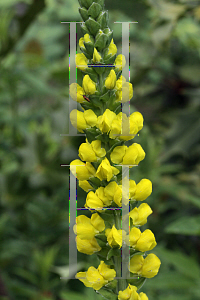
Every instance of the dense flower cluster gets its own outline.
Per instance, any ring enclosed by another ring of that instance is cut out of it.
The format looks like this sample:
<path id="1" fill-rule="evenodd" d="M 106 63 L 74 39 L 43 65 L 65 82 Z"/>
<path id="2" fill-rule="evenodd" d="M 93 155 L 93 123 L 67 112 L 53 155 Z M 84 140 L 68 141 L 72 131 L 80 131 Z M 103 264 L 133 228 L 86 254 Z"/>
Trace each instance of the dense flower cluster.
<path id="1" fill-rule="evenodd" d="M 152 192 L 152 184 L 149 179 L 143 178 L 137 183 L 133 180 L 129 179 L 129 196 L 125 205 L 130 205 L 131 209 L 129 213 L 130 227 L 130 232 L 121 229 L 121 212 L 123 195 L 122 180 L 122 171 L 120 165 L 127 165 L 132 168 L 145 158 L 145 152 L 140 144 L 134 143 L 128 147 L 125 142 L 133 139 L 143 127 L 143 116 L 138 112 L 134 112 L 128 118 L 121 110 L 121 104 L 126 99 L 131 99 L 133 95 L 132 83 L 127 82 L 121 74 L 126 62 L 125 57 L 121 54 L 117 56 L 117 49 L 112 37 L 112 32 L 108 26 L 108 12 L 104 10 L 104 0 L 79 0 L 80 6 L 79 11 L 84 22 L 81 26 L 84 35 L 79 41 L 79 45 L 82 52 L 76 55 L 76 65 L 83 75 L 81 84 L 73 83 L 70 87 L 70 95 L 73 100 L 79 102 L 84 112 L 73 110 L 70 114 L 70 119 L 73 126 L 86 135 L 86 141 L 80 145 L 78 152 L 80 159 L 72 160 L 71 165 L 77 166 L 72 171 L 79 181 L 79 186 L 87 193 L 85 205 L 92 213 L 91 218 L 81 215 L 76 218 L 76 224 L 73 229 L 76 235 L 77 251 L 90 255 L 96 253 L 100 261 L 98 268 L 92 266 L 85 272 L 76 273 L 76 278 L 83 282 L 85 286 L 92 288 L 107 299 L 130 300 L 148 300 L 147 294 L 137 292 L 146 278 L 152 278 L 157 274 L 160 266 L 160 259 L 154 254 L 146 255 L 146 251 L 152 250 L 156 245 L 154 234 L 148 229 L 142 231 L 139 227 L 145 224 L 152 211 L 148 203 L 142 203 Z M 131 262 L 128 267 L 133 279 L 129 280 L 115 279 L 116 275 L 120 276 L 121 250 L 123 243 L 130 247 Z M 123 125 L 127 130 L 127 135 L 121 135 Z M 113 67 L 103 66 L 109 64 Z"/>

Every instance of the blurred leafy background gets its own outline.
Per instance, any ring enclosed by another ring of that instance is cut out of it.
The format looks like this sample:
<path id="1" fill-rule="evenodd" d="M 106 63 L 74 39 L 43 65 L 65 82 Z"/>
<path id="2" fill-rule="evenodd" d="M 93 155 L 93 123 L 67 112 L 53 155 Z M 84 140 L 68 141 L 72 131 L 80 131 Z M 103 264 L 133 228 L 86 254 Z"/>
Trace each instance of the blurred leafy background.
<path id="1" fill-rule="evenodd" d="M 78 158 L 78 148 L 84 137 L 64 137 L 59 134 L 68 133 L 69 33 L 69 25 L 60 23 L 60 21 L 80 21 L 78 0 L 0 0 L 0 7 L 0 160 L 0 183 L 1 187 L 0 216 L 0 299 L 23 300 L 82 300 L 83 296 L 89 299 L 102 299 L 78 280 L 60 280 L 60 276 L 67 276 L 68 269 L 69 191 L 69 168 L 60 168 L 60 164 L 68 164 L 74 159 Z M 200 1 L 192 0 L 167 1 L 153 0 L 129 0 L 119 1 L 105 0 L 105 7 L 109 10 L 110 26 L 114 32 L 114 39 L 120 54 L 121 48 L 121 26 L 114 21 L 136 21 L 140 23 L 130 25 L 131 82 L 134 88 L 134 96 L 131 102 L 131 112 L 138 110 L 144 115 L 144 127 L 139 136 L 133 140 L 140 143 L 146 152 L 146 159 L 136 168 L 130 170 L 130 177 L 138 182 L 143 178 L 149 178 L 153 184 L 153 193 L 147 200 L 154 212 L 146 225 L 154 232 L 158 245 L 153 251 L 162 261 L 160 272 L 155 278 L 147 280 L 142 290 L 148 294 L 150 300 L 196 300 L 200 298 L 200 165 Z M 78 270 L 86 270 L 90 265 L 98 266 L 95 255 L 89 256 L 78 253 Z M 84 206 L 86 193 L 78 187 L 78 207 Z M 77 25 L 78 39 L 82 36 Z"/>

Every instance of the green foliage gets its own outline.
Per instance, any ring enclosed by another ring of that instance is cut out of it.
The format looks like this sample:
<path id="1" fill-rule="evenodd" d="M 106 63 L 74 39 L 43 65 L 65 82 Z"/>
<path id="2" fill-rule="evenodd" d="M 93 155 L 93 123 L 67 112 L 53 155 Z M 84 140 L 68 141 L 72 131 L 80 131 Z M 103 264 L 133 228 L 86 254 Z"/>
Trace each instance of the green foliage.
<path id="1" fill-rule="evenodd" d="M 0 120 L 0 188 L 1 192 L 0 209 L 0 235 L 1 239 L 0 256 L 0 265 L 2 280 L 12 298 L 18 300 L 61 300 L 86 298 L 99 300 L 103 298 L 77 280 L 60 280 L 68 274 L 68 243 L 69 217 L 68 211 L 69 173 L 67 167 L 60 167 L 60 164 L 68 164 L 74 159 L 78 158 L 78 150 L 82 137 L 64 137 L 59 135 L 68 133 L 68 70 L 69 52 L 68 35 L 69 25 L 60 23 L 60 21 L 79 21 L 78 1 L 69 0 L 65 1 L 47 0 L 44 9 L 39 12 L 22 35 L 18 29 L 19 15 L 24 16 L 29 6 L 34 1 L 2 0 L 0 4 Z M 138 21 L 139 23 L 130 25 L 130 52 L 131 66 L 130 75 L 134 90 L 134 95 L 131 101 L 131 112 L 138 110 L 144 115 L 145 127 L 134 141 L 141 144 L 147 154 L 145 159 L 140 164 L 140 168 L 135 167 L 130 170 L 130 175 L 137 183 L 143 178 L 149 178 L 153 184 L 153 194 L 147 199 L 154 212 L 148 222 L 148 226 L 154 233 L 158 244 L 154 252 L 162 261 L 160 273 L 152 280 L 148 280 L 142 289 L 148 296 L 150 300 L 196 300 L 200 298 L 199 280 L 200 274 L 199 266 L 200 200 L 200 146 L 200 122 L 199 88 L 200 78 L 199 35 L 200 1 L 165 1 L 147 0 L 140 1 L 116 0 L 114 7 L 112 1 L 105 1 L 105 9 L 109 9 L 109 22 L 119 54 L 121 45 L 121 25 L 112 23 L 118 21 Z M 78 254 L 78 271 L 83 271 L 93 264 L 96 268 L 97 262 L 93 256 Z M 89 12 L 95 23 L 99 5 L 103 7 L 103 1 L 95 1 Z M 78 187 L 78 207 L 84 207 L 86 193 Z M 108 255 L 108 250 L 105 246 L 101 252 L 100 260 Z M 107 22 L 107 14 L 98 18 L 103 23 Z M 109 222 L 109 213 L 105 212 L 104 219 Z M 78 36 L 81 37 L 79 25 L 77 27 Z M 11 48 L 10 39 L 15 42 Z M 82 16 L 86 12 L 82 7 Z M 112 256 L 109 263 L 112 266 Z M 80 73 L 77 80 L 81 80 Z"/>

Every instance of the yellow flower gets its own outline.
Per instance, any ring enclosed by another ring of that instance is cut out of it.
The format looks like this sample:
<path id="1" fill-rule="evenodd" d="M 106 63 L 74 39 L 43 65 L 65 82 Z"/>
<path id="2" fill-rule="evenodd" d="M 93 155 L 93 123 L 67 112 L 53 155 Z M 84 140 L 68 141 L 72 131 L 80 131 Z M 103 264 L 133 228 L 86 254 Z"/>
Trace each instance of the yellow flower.
<path id="1" fill-rule="evenodd" d="M 134 248 L 142 252 L 148 251 L 153 249 L 157 244 L 155 240 L 155 237 L 152 231 L 148 229 L 141 233 L 141 234 Z"/>
<path id="2" fill-rule="evenodd" d="M 128 148 L 127 146 L 123 145 L 124 146 L 119 146 L 115 147 L 111 153 L 110 158 L 113 163 L 117 164 L 121 164 L 123 160 L 123 158 L 125 155 L 126 151 Z"/>
<path id="3" fill-rule="evenodd" d="M 101 56 L 98 52 L 96 48 L 94 48 L 93 57 L 93 62 L 95 63 L 99 63 L 101 60 Z"/>
<path id="4" fill-rule="evenodd" d="M 70 86 L 70 92 L 69 90 L 70 95 L 73 100 L 79 102 L 77 103 L 82 103 L 87 102 L 83 97 L 83 95 L 85 95 L 84 91 L 82 87 L 76 83 L 72 83 Z"/>
<path id="5" fill-rule="evenodd" d="M 139 144 L 135 143 L 128 147 L 128 148 L 123 158 L 122 164 L 129 165 L 138 165 L 139 162 L 144 159 L 145 155 L 145 153 L 141 146 Z"/>
<path id="6" fill-rule="evenodd" d="M 137 208 L 136 206 L 129 214 L 130 218 L 131 217 L 133 224 L 133 225 L 138 226 L 144 225 L 147 221 L 147 217 L 152 213 L 152 209 L 150 207 L 147 203 L 143 203 Z"/>
<path id="7" fill-rule="evenodd" d="M 117 52 L 117 48 L 115 44 L 114 43 L 113 39 L 112 39 L 110 44 L 108 48 L 108 52 L 107 55 L 111 54 L 112 56 L 116 54 Z"/>
<path id="8" fill-rule="evenodd" d="M 100 157 L 102 157 L 106 155 L 106 150 L 103 148 L 101 148 L 101 141 L 99 140 L 95 140 L 94 142 L 93 140 L 91 144 L 87 142 L 86 143 L 82 143 L 79 148 L 79 156 L 83 161 L 94 162 L 100 159 Z"/>
<path id="9" fill-rule="evenodd" d="M 90 267 L 86 273 L 86 278 L 92 285 L 93 289 L 98 290 L 108 282 L 108 281 L 103 278 L 103 276 L 101 276 L 99 272 L 96 268 L 92 267 Z"/>
<path id="10" fill-rule="evenodd" d="M 135 122 L 137 124 L 138 130 L 139 132 L 143 127 L 143 122 L 144 120 L 142 114 L 139 112 L 135 112 L 131 114 L 130 117 L 130 122 Z"/>
<path id="11" fill-rule="evenodd" d="M 104 207 L 104 204 L 102 200 L 92 191 L 90 191 L 87 195 L 86 200 L 85 207 L 92 208 L 100 208 Z"/>
<path id="12" fill-rule="evenodd" d="M 78 131 L 82 132 L 83 134 L 83 130 L 90 128 L 96 125 L 97 121 L 97 117 L 94 112 L 90 109 L 83 112 L 79 111 L 75 109 L 71 111 L 70 115 L 70 119 L 73 126 L 78 129 Z"/>
<path id="13" fill-rule="evenodd" d="M 87 43 L 92 43 L 91 38 L 90 40 L 90 35 L 86 33 L 84 36 L 84 42 Z"/>
<path id="14" fill-rule="evenodd" d="M 123 240 L 124 240 L 126 236 L 126 232 L 123 230 L 117 230 L 114 224 L 111 230 L 110 228 L 109 228 L 105 230 L 105 234 L 107 238 L 107 240 L 109 244 L 111 247 L 118 246 L 119 246 L 120 249 L 122 246 L 122 238 L 123 236 Z"/>
<path id="15" fill-rule="evenodd" d="M 94 238 L 90 240 L 81 240 L 77 235 L 76 240 L 77 246 L 77 250 L 82 253 L 89 255 L 93 255 L 92 254 L 101 250 L 101 248 L 98 244 L 96 239 Z"/>
<path id="16" fill-rule="evenodd" d="M 139 297 L 139 300 L 148 300 L 148 298 L 146 294 L 142 292 L 139 294 L 140 299 Z"/>
<path id="17" fill-rule="evenodd" d="M 93 162 L 97 161 L 97 157 L 91 145 L 91 144 L 86 143 L 82 143 L 79 148 L 79 157 L 84 161 Z"/>
<path id="18" fill-rule="evenodd" d="M 115 88 L 118 92 L 119 91 L 122 89 L 122 85 L 126 82 L 126 78 L 125 77 L 121 75 L 117 81 L 116 80 L 116 84 Z"/>
<path id="19" fill-rule="evenodd" d="M 121 54 L 117 56 L 114 64 L 115 64 L 117 71 L 121 71 L 125 66 L 126 64 L 126 60 L 124 55 Z"/>
<path id="20" fill-rule="evenodd" d="M 94 175 L 96 172 L 95 168 L 88 162 L 84 163 L 81 161 L 77 159 L 75 160 L 73 160 L 70 164 L 70 166 L 72 166 L 76 165 L 76 169 L 75 168 L 71 168 L 72 174 L 77 177 L 78 180 L 87 180 L 92 177 L 94 177 Z M 76 170 L 76 172 L 74 171 Z"/>
<path id="21" fill-rule="evenodd" d="M 151 230 L 148 229 L 146 230 L 142 233 L 141 232 L 138 228 L 134 227 L 133 227 L 130 232 L 129 237 L 129 242 L 128 239 L 128 234 L 126 237 L 126 243 L 136 250 L 143 252 L 151 250 L 156 246 L 156 243 L 154 235 Z"/>
<path id="22" fill-rule="evenodd" d="M 109 137 L 113 139 L 114 138 L 118 138 L 122 140 L 126 140 L 126 141 L 131 139 L 134 138 L 138 131 L 138 127 L 135 121 L 134 123 L 133 120 L 128 118 L 127 115 L 121 112 L 120 112 L 112 122 Z M 133 134 L 133 136 L 122 136 L 122 125 L 123 127 L 123 134 Z M 119 136 L 116 136 L 116 134 L 119 134 Z"/>
<path id="23" fill-rule="evenodd" d="M 104 206 L 108 206 L 111 205 L 112 200 L 111 200 L 106 196 L 104 191 L 104 187 L 100 187 L 95 191 L 97 192 L 95 192 L 97 196 L 101 199 L 104 204 Z"/>
<path id="24" fill-rule="evenodd" d="M 138 295 L 136 291 L 137 291 L 137 287 L 135 286 L 133 286 L 129 284 L 127 288 L 123 291 L 119 291 L 118 298 L 118 300 L 140 300 Z"/>
<path id="25" fill-rule="evenodd" d="M 88 74 L 84 76 L 82 84 L 84 90 L 87 95 L 90 95 L 95 93 L 96 91 L 96 83 L 92 81 Z"/>
<path id="26" fill-rule="evenodd" d="M 80 48 L 85 48 L 84 41 L 84 37 L 81 37 L 79 40 L 79 44 Z"/>
<path id="27" fill-rule="evenodd" d="M 109 200 L 113 200 L 115 194 L 118 187 L 118 185 L 115 181 L 111 181 L 104 189 L 104 193 L 105 195 Z"/>
<path id="28" fill-rule="evenodd" d="M 106 157 L 101 163 L 98 168 L 96 172 L 96 175 L 94 175 L 102 181 L 103 180 L 105 180 L 110 181 L 113 176 L 113 175 L 117 175 L 120 171 L 116 168 L 110 165 L 110 163 L 108 159 Z"/>
<path id="29" fill-rule="evenodd" d="M 74 232 L 78 235 L 77 236 L 83 240 L 90 240 L 94 238 L 96 234 L 97 234 L 105 229 L 105 224 L 103 219 L 96 213 L 92 215 L 91 219 L 85 216 L 86 215 L 81 215 L 76 218 L 77 222 L 77 226 L 76 223 L 73 228 Z"/>
<path id="30" fill-rule="evenodd" d="M 89 183 L 87 180 L 79 180 L 79 187 L 83 189 L 85 192 L 89 192 L 89 191 L 94 189 Z"/>
<path id="31" fill-rule="evenodd" d="M 135 273 L 143 277 L 150 278 L 154 277 L 158 273 L 160 266 L 161 263 L 159 258 L 154 254 L 150 253 L 152 254 L 147 255 L 147 256 L 144 260 L 143 256 L 139 255 L 135 255 L 131 258 L 130 263 L 130 272 L 135 274 Z"/>
<path id="32" fill-rule="evenodd" d="M 115 87 L 116 81 L 116 75 L 114 70 L 112 69 L 109 74 L 105 81 L 105 87 L 108 89 L 113 89 Z"/>
<path id="33" fill-rule="evenodd" d="M 103 115 L 99 116 L 97 121 L 97 125 L 98 127 L 101 131 L 101 132 L 105 133 L 109 131 L 111 129 L 111 125 L 113 120 L 116 116 L 116 114 L 112 111 L 108 109 L 106 109 Z"/>
<path id="34" fill-rule="evenodd" d="M 105 261 L 101 261 L 99 267 L 98 265 L 98 270 L 100 274 L 105 280 L 112 281 L 116 276 L 116 272 L 115 270 L 110 268 L 111 267 L 107 265 L 103 262 Z"/>
<path id="35" fill-rule="evenodd" d="M 82 283 L 83 282 L 86 287 L 92 287 L 92 283 L 89 282 L 86 278 L 86 272 L 78 272 L 75 276 L 75 278 L 79 279 Z"/>
<path id="36" fill-rule="evenodd" d="M 150 180 L 146 179 L 143 179 L 137 184 L 135 194 L 133 198 L 134 199 L 138 201 L 142 201 L 146 199 L 152 192 L 152 184 Z"/>
<path id="37" fill-rule="evenodd" d="M 124 103 L 130 100 L 133 96 L 133 87 L 131 83 L 127 82 L 126 81 L 123 85 L 123 100 L 122 97 L 122 89 L 117 91 L 116 94 L 116 101 L 119 102 Z"/>
<path id="38" fill-rule="evenodd" d="M 86 68 L 87 70 L 88 60 L 84 54 L 83 53 L 79 53 L 78 55 L 77 53 L 75 59 L 77 68 L 84 71 Z"/>

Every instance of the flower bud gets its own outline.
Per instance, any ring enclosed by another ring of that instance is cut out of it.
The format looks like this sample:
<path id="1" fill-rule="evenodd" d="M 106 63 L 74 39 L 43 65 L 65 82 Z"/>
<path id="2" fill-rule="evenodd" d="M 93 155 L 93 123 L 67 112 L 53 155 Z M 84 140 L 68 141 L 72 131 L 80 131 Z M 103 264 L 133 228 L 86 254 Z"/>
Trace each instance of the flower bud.
<path id="1" fill-rule="evenodd" d="M 108 76 L 105 81 L 105 87 L 108 89 L 113 89 L 115 87 L 116 81 L 116 75 L 114 70 L 111 70 Z"/>
<path id="2" fill-rule="evenodd" d="M 79 47 L 84 49 L 85 51 L 84 38 L 82 36 L 79 40 Z"/>
<path id="3" fill-rule="evenodd" d="M 78 102 L 79 103 L 84 103 L 88 102 L 84 99 L 83 95 L 86 93 L 84 93 L 84 89 L 79 85 L 77 83 L 73 83 L 70 85 L 70 89 L 69 91 L 70 95 L 73 100 Z"/>
<path id="4" fill-rule="evenodd" d="M 84 71 L 85 70 L 87 69 L 88 61 L 88 60 L 84 54 L 82 53 L 77 53 L 75 59 L 77 68 Z"/>
<path id="5" fill-rule="evenodd" d="M 90 95 L 95 93 L 96 91 L 96 83 L 92 81 L 90 77 L 88 76 L 90 75 L 85 75 L 83 79 L 82 85 L 84 90 L 87 95 Z"/>
<path id="6" fill-rule="evenodd" d="M 117 71 L 118 72 L 122 70 L 125 66 L 126 62 L 125 56 L 121 54 L 117 56 L 114 65 L 115 63 L 115 68 Z"/>
<path id="7" fill-rule="evenodd" d="M 94 48 L 93 57 L 93 62 L 96 63 L 100 63 L 101 59 L 102 60 L 101 56 L 98 52 L 96 48 Z"/>
<path id="8" fill-rule="evenodd" d="M 112 56 L 116 54 L 117 52 L 117 48 L 115 44 L 114 43 L 113 39 L 112 39 L 110 44 L 108 48 L 108 52 L 107 55 L 110 55 L 111 53 Z"/>

